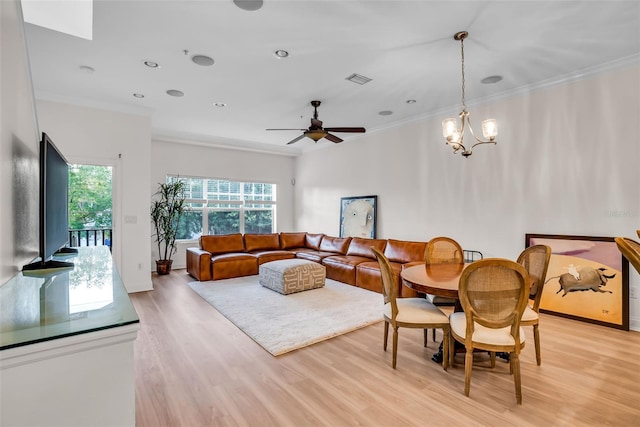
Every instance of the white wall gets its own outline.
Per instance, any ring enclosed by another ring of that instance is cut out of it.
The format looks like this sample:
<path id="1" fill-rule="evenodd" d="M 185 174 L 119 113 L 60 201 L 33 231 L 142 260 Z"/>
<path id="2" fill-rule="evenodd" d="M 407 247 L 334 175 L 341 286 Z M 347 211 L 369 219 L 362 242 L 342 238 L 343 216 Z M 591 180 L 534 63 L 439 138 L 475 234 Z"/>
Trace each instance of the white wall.
<path id="1" fill-rule="evenodd" d="M 252 182 L 263 182 L 276 184 L 277 198 L 277 231 L 292 231 L 294 226 L 293 214 L 294 206 L 292 178 L 294 174 L 294 158 L 289 156 L 248 151 L 234 150 L 190 143 L 154 140 L 151 149 L 151 169 L 150 194 L 156 193 L 159 182 L 164 182 L 167 175 L 174 175 L 217 178 L 224 178 L 237 181 Z M 178 244 L 177 251 L 174 257 L 173 268 L 186 268 L 186 247 L 198 246 L 198 242 L 186 241 Z M 152 246 L 152 266 L 155 270 L 155 262 L 157 251 Z"/>
<path id="2" fill-rule="evenodd" d="M 498 145 L 477 146 L 472 156 L 466 159 L 445 146 L 441 131 L 441 117 L 435 117 L 392 129 L 364 135 L 360 138 L 303 155 L 296 161 L 296 228 L 336 235 L 339 230 L 339 198 L 345 196 L 378 195 L 378 237 L 423 240 L 442 235 L 452 236 L 466 248 L 480 250 L 486 256 L 515 258 L 524 247 L 526 233 L 602 236 L 635 236 L 635 230 L 640 228 L 640 188 L 638 178 L 640 154 L 640 68 L 633 67 L 606 74 L 509 98 L 487 105 L 468 108 L 477 127 L 483 118 L 496 117 L 499 127 Z M 640 299 L 630 299 L 631 326 L 640 331 Z M 630 267 L 630 285 L 640 297 L 640 280 L 634 269 Z"/>
<path id="3" fill-rule="evenodd" d="M 41 130 L 48 134 L 70 162 L 113 166 L 113 201 L 114 205 L 113 222 L 113 257 L 127 290 L 133 292 L 153 289 L 149 273 L 151 269 L 149 257 L 150 249 L 149 217 L 150 195 L 148 191 L 150 172 L 151 118 L 146 116 L 120 113 L 47 101 L 38 100 L 36 105 Z"/>
<path id="4" fill-rule="evenodd" d="M 38 148 L 39 134 L 33 96 L 33 92 L 20 6 L 20 1 L 0 1 L 0 38 L 1 42 L 0 57 L 0 193 L 1 197 L 0 224 L 0 285 L 5 283 L 38 255 L 39 229 L 39 171 Z"/>

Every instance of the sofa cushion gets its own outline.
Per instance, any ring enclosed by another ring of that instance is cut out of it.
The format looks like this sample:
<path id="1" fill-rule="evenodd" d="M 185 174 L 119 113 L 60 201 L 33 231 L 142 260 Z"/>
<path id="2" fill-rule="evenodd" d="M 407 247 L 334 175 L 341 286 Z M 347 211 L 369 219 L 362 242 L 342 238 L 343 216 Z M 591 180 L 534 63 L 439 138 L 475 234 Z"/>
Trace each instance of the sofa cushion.
<path id="1" fill-rule="evenodd" d="M 275 233 L 271 234 L 244 234 L 244 241 L 245 249 L 247 252 L 263 250 L 280 250 L 280 244 L 279 235 Z"/>
<path id="2" fill-rule="evenodd" d="M 235 234 L 221 235 L 205 235 L 200 237 L 200 247 L 206 251 L 210 252 L 212 255 L 233 252 L 245 252 L 243 236 L 239 233 Z"/>
<path id="3" fill-rule="evenodd" d="M 325 265 L 339 265 L 348 266 L 354 269 L 358 265 L 364 262 L 369 262 L 372 260 L 368 257 L 364 257 L 351 255 L 338 255 L 334 254 L 330 256 L 323 259 L 322 263 Z"/>
<path id="4" fill-rule="evenodd" d="M 384 251 L 385 256 L 392 262 L 404 263 L 416 261 L 424 261 L 426 246 L 426 242 L 420 242 L 404 241 L 389 239 Z"/>
<path id="5" fill-rule="evenodd" d="M 305 247 L 316 250 L 319 250 L 321 241 L 322 241 L 324 234 L 313 234 L 307 233 L 305 237 Z"/>
<path id="6" fill-rule="evenodd" d="M 379 264 L 377 261 L 359 263 L 356 267 L 356 286 L 377 292 L 382 293 L 382 282 Z M 414 297 L 419 296 L 417 292 L 403 285 L 400 274 L 403 268 L 403 264 L 394 262 L 389 262 L 393 271 L 396 284 L 397 296 L 402 298 L 409 297 Z"/>
<path id="7" fill-rule="evenodd" d="M 370 247 L 375 247 L 383 252 L 387 241 L 386 240 L 380 239 L 371 239 L 359 238 L 355 237 L 351 239 L 347 252 L 346 256 L 354 256 L 365 257 L 375 259 Z"/>
<path id="8" fill-rule="evenodd" d="M 226 253 L 211 257 L 211 280 L 217 280 L 258 274 L 258 261 L 255 255 L 244 253 Z"/>
<path id="9" fill-rule="evenodd" d="M 320 244 L 320 251 L 338 253 L 343 255 L 346 254 L 351 238 L 351 237 L 340 238 L 338 237 L 324 236 Z"/>
<path id="10" fill-rule="evenodd" d="M 382 293 L 382 282 L 380 269 L 378 261 L 369 261 L 358 264 L 356 268 L 356 286 L 380 293 Z M 394 272 L 394 276 L 400 273 L 400 268 L 394 267 L 398 263 L 390 263 Z"/>
<path id="11" fill-rule="evenodd" d="M 261 265 L 265 263 L 278 260 L 282 260 L 291 259 L 295 258 L 295 253 L 285 250 L 270 250 L 266 251 L 257 251 L 250 253 L 258 258 L 258 264 Z"/>
<path id="12" fill-rule="evenodd" d="M 305 242 L 306 232 L 295 233 L 287 232 L 288 233 L 282 232 L 284 233 L 280 233 L 280 245 L 281 249 L 298 248 L 305 246 Z"/>
<path id="13" fill-rule="evenodd" d="M 331 279 L 352 285 L 356 285 L 356 265 L 363 262 L 371 261 L 371 259 L 366 257 L 339 255 L 334 254 L 331 256 L 327 257 L 322 260 L 322 264 L 326 267 L 326 276 Z"/>
<path id="14" fill-rule="evenodd" d="M 327 257 L 337 255 L 333 252 L 328 252 L 311 250 L 309 251 L 304 251 L 296 252 L 296 258 L 303 259 L 316 262 L 321 263 L 323 259 Z"/>

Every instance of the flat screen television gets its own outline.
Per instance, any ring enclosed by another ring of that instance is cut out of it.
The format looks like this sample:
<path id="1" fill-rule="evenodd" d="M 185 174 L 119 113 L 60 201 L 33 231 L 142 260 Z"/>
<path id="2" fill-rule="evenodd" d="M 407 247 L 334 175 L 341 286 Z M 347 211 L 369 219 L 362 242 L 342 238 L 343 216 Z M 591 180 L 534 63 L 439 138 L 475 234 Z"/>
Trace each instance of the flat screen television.
<path id="1" fill-rule="evenodd" d="M 40 217 L 39 260 L 24 266 L 22 270 L 31 271 L 66 269 L 73 268 L 73 263 L 50 259 L 56 255 L 74 253 L 78 250 L 66 247 L 69 241 L 68 224 L 68 202 L 69 168 L 68 163 L 64 157 L 47 134 L 43 132 L 40 144 L 40 193 L 39 197 Z"/>

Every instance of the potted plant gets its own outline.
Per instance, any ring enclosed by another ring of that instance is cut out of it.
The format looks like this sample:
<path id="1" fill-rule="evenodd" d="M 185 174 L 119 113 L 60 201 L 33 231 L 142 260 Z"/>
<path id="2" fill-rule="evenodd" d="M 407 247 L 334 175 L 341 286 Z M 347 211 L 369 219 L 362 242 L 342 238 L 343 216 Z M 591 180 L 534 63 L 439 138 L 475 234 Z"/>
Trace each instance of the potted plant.
<path id="1" fill-rule="evenodd" d="M 170 182 L 159 184 L 158 190 L 155 195 L 155 200 L 152 201 L 151 212 L 151 218 L 155 231 L 154 235 L 156 240 L 159 258 L 156 262 L 156 270 L 158 274 L 169 274 L 171 270 L 172 260 L 171 258 L 176 251 L 176 238 L 181 217 L 187 208 L 185 200 L 186 183 L 178 178 L 174 178 Z"/>

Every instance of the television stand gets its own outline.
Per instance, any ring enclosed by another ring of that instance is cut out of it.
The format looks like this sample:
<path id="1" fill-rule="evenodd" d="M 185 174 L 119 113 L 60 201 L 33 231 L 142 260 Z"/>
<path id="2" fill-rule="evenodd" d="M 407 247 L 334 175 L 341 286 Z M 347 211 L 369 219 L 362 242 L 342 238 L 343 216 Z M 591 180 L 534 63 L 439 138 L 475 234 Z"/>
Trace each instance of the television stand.
<path id="1" fill-rule="evenodd" d="M 57 251 L 52 255 L 52 259 L 59 259 L 57 260 L 63 259 L 61 260 L 77 257 L 78 255 L 78 249 L 69 247 L 63 247 Z"/>
<path id="2" fill-rule="evenodd" d="M 23 274 L 30 276 L 34 276 L 43 277 L 58 274 L 70 270 L 74 269 L 74 263 L 52 260 L 47 261 L 37 261 L 27 265 L 23 266 Z"/>
<path id="3" fill-rule="evenodd" d="M 54 256 L 65 255 L 74 254 L 78 254 L 78 249 L 69 247 L 63 247 L 54 253 Z"/>

